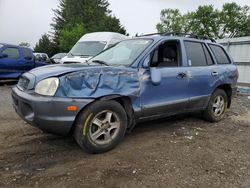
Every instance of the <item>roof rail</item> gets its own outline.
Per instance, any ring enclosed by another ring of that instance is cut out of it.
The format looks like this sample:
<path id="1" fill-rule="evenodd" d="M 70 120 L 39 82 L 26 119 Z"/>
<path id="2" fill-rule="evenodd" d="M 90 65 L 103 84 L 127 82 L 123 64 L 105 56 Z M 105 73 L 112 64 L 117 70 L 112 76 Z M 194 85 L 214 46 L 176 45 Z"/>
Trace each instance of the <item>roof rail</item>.
<path id="1" fill-rule="evenodd" d="M 215 39 L 211 38 L 207 36 L 198 35 L 190 33 L 174 32 L 166 32 L 164 33 L 155 33 L 143 35 L 142 35 L 138 37 L 145 36 L 157 35 L 166 36 L 180 36 L 188 38 L 192 38 L 204 40 L 210 40 L 212 42 L 216 43 Z"/>

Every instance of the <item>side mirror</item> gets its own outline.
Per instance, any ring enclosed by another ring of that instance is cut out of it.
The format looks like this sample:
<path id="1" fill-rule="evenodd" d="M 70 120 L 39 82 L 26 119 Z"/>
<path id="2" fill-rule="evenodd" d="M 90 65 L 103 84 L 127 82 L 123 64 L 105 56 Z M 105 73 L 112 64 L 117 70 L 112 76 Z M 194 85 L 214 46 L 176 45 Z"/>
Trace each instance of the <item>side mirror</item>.
<path id="1" fill-rule="evenodd" d="M 160 70 L 154 67 L 151 67 L 150 70 L 151 82 L 152 80 L 153 85 L 160 85 L 162 77 L 161 72 Z"/>

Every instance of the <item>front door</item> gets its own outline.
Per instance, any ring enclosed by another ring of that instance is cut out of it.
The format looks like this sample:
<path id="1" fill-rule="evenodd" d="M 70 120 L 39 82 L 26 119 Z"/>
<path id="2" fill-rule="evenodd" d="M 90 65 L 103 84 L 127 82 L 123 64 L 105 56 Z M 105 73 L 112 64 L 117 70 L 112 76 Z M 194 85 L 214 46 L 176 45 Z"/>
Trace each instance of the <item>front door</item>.
<path id="1" fill-rule="evenodd" d="M 188 88 L 188 67 L 182 67 L 182 57 L 180 47 L 180 42 L 176 40 L 172 40 L 170 41 L 166 41 L 162 43 L 151 53 L 152 59 L 150 64 L 150 68 L 145 70 L 142 76 L 142 82 L 141 105 L 143 114 L 143 118 L 154 116 L 158 116 L 174 114 L 185 110 L 187 106 L 188 102 L 187 90 Z M 150 69 L 153 68 L 157 69 L 161 75 L 161 81 L 159 85 L 154 85 L 151 80 L 150 75 L 151 77 Z"/>
<path id="2" fill-rule="evenodd" d="M 20 74 L 22 71 L 23 73 L 22 69 L 23 63 L 20 61 L 22 61 L 21 57 L 21 53 L 19 49 L 15 47 L 5 47 L 7 48 L 3 48 L 1 52 L 0 51 L 1 55 L 6 55 L 6 57 L 4 57 L 0 58 L 0 78 L 17 78 Z"/>

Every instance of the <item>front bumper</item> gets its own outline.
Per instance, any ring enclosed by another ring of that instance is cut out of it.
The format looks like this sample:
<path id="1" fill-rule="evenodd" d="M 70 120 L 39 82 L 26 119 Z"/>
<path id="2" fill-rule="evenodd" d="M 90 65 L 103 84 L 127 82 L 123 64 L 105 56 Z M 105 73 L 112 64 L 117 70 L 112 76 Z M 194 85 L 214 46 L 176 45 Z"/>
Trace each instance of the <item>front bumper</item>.
<path id="1" fill-rule="evenodd" d="M 23 92 L 16 87 L 15 86 L 12 90 L 13 105 L 16 111 L 21 118 L 30 124 L 37 127 L 46 132 L 58 134 L 65 135 L 69 133 L 74 123 L 76 117 L 80 110 L 84 108 L 88 104 L 94 101 L 94 99 L 76 99 L 68 98 L 50 97 L 42 96 L 32 93 Z M 76 106 L 78 110 L 74 111 L 68 111 L 67 108 L 69 106 Z"/>

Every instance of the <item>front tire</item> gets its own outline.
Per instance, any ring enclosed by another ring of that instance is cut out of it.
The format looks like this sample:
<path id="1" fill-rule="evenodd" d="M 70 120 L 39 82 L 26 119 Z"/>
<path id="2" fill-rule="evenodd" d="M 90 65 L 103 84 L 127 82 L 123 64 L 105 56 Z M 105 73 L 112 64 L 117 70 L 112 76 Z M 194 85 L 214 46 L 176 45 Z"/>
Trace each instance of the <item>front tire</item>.
<path id="1" fill-rule="evenodd" d="M 225 113 L 227 110 L 228 99 L 226 94 L 224 90 L 220 89 L 217 89 L 212 95 L 209 102 L 207 107 L 204 112 L 204 118 L 209 121 L 212 122 L 217 122 L 224 118 Z"/>
<path id="2" fill-rule="evenodd" d="M 126 113 L 123 108 L 118 102 L 114 101 L 97 101 L 92 104 L 82 111 L 79 115 L 76 122 L 76 126 L 74 130 L 74 137 L 77 142 L 80 146 L 82 148 L 86 151 L 90 153 L 101 153 L 106 152 L 112 149 L 118 145 L 124 137 L 127 126 L 127 118 Z"/>

